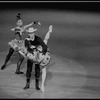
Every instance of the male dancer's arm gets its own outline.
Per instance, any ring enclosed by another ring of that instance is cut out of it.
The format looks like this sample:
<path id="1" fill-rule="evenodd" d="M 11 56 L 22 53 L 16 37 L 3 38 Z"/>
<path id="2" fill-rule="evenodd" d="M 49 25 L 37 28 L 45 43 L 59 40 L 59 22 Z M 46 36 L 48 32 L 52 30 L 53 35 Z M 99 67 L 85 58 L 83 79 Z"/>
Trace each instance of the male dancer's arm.
<path id="1" fill-rule="evenodd" d="M 38 39 L 37 39 L 40 45 L 42 46 L 43 50 L 42 51 L 44 55 L 47 51 L 47 46 L 39 36 Z"/>
<path id="2" fill-rule="evenodd" d="M 31 48 L 32 45 L 30 43 L 26 38 L 25 40 L 25 46 L 28 52 L 32 53 L 33 52 L 33 48 Z"/>
<path id="3" fill-rule="evenodd" d="M 27 49 L 28 51 L 29 47 L 29 42 L 26 38 L 25 41 L 25 46 Z"/>

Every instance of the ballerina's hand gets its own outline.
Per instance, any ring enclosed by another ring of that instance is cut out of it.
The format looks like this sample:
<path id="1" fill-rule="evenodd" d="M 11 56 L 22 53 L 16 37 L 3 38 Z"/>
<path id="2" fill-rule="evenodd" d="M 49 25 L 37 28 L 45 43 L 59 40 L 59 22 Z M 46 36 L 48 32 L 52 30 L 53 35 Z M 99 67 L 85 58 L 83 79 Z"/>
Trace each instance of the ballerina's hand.
<path id="1" fill-rule="evenodd" d="M 15 28 L 12 28 L 11 31 L 15 31 Z"/>
<path id="2" fill-rule="evenodd" d="M 38 22 L 38 25 L 41 25 L 41 22 Z"/>
<path id="3" fill-rule="evenodd" d="M 41 22 L 37 21 L 35 21 L 34 24 L 42 25 L 41 24 Z"/>

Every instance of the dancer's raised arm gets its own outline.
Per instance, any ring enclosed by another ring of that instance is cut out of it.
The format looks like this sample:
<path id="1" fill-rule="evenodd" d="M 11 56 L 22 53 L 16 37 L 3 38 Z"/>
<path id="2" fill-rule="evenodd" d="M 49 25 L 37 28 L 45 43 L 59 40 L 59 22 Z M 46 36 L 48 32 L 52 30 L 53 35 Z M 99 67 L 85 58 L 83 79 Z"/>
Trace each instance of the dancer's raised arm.
<path id="1" fill-rule="evenodd" d="M 11 31 L 15 31 L 15 28 L 12 28 Z"/>
<path id="2" fill-rule="evenodd" d="M 34 23 L 33 22 L 29 24 L 24 26 L 24 30 L 29 27 L 33 25 Z"/>
<path id="3" fill-rule="evenodd" d="M 29 24 L 24 26 L 24 30 L 29 27 L 33 25 L 34 24 L 40 25 L 42 24 L 38 21 L 35 21 Z"/>

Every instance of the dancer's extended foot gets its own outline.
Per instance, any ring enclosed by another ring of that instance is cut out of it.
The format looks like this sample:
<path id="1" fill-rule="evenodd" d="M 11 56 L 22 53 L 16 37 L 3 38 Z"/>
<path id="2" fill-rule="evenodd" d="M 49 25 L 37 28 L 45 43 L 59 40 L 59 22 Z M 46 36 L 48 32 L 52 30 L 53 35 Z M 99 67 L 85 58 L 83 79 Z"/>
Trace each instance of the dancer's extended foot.
<path id="1" fill-rule="evenodd" d="M 44 87 L 45 86 L 41 85 L 41 91 L 44 92 Z"/>
<path id="2" fill-rule="evenodd" d="M 6 66 L 6 64 L 4 64 L 1 68 L 2 71 Z"/>
<path id="3" fill-rule="evenodd" d="M 53 27 L 51 24 L 49 27 L 49 31 L 51 34 Z"/>
<path id="4" fill-rule="evenodd" d="M 15 74 L 24 74 L 24 73 L 20 71 L 16 71 Z"/>

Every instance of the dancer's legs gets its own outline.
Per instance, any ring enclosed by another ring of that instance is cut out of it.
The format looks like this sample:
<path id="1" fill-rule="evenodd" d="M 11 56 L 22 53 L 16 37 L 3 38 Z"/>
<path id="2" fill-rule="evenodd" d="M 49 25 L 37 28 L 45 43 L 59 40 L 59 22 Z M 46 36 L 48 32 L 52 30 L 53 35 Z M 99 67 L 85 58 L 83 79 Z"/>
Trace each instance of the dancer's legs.
<path id="1" fill-rule="evenodd" d="M 32 61 L 28 59 L 27 61 L 27 65 L 26 78 L 26 87 L 25 85 L 24 89 L 28 89 L 30 86 L 30 81 L 32 69 L 33 63 Z"/>
<path id="2" fill-rule="evenodd" d="M 44 41 L 44 42 L 47 46 L 48 39 L 50 38 L 50 34 L 52 31 L 52 25 L 50 25 L 49 28 L 49 30 L 45 36 Z"/>
<path id="3" fill-rule="evenodd" d="M 9 52 L 6 57 L 5 61 L 2 67 L 1 68 L 2 71 L 6 66 L 9 60 L 14 52 L 14 49 L 10 48 L 9 51 Z"/>
<path id="4" fill-rule="evenodd" d="M 24 59 L 24 58 L 20 53 L 19 55 L 19 59 L 17 63 L 17 68 L 15 74 L 22 74 L 24 73 L 20 71 L 20 67 Z"/>
<path id="5" fill-rule="evenodd" d="M 46 77 L 46 68 L 43 68 L 42 71 L 42 78 L 41 89 L 43 93 L 44 91 L 44 85 Z"/>
<path id="6" fill-rule="evenodd" d="M 46 68 L 43 68 L 42 71 L 42 78 L 41 89 L 43 93 L 44 91 L 44 84 L 46 77 Z M 47 46 L 48 39 L 50 38 L 50 33 L 52 32 L 52 28 L 53 28 L 51 24 L 49 27 L 49 30 L 45 36 L 44 41 L 44 42 Z"/>
<path id="7" fill-rule="evenodd" d="M 35 64 L 35 86 L 37 90 L 40 90 L 39 85 L 40 72 L 40 65 L 39 64 Z"/>

